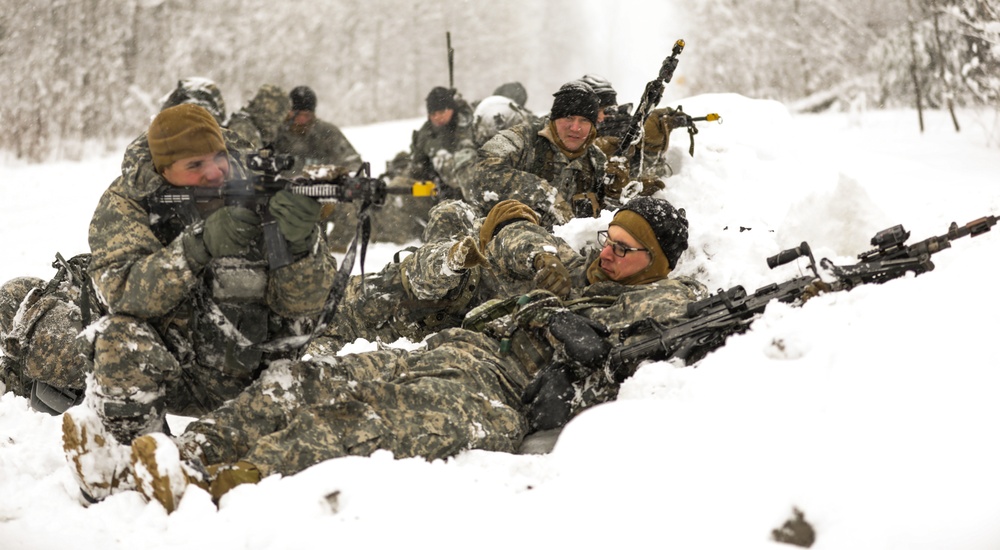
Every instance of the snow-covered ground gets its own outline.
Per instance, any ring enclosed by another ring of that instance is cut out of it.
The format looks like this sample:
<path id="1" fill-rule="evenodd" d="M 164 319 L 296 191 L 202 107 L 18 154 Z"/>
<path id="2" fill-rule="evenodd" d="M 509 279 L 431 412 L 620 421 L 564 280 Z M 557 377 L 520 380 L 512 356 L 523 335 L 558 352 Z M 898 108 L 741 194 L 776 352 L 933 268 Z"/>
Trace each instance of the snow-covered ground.
<path id="1" fill-rule="evenodd" d="M 550 455 L 517 455 L 471 451 L 445 461 L 395 460 L 387 453 L 328 461 L 290 478 L 272 477 L 230 492 L 217 510 L 206 493 L 191 489 L 173 515 L 127 492 L 85 508 L 61 454 L 59 419 L 29 411 L 25 399 L 0 396 L 0 546 L 6 549 L 415 547 L 458 548 L 778 548 L 769 535 L 798 507 L 817 530 L 816 549 L 994 549 L 1000 547 L 1000 350 L 1000 300 L 997 296 L 1000 230 L 959 241 L 935 257 L 935 272 L 821 296 L 799 308 L 773 305 L 751 328 L 692 368 L 649 363 L 624 385 L 619 401 L 589 410 L 568 425 Z M 684 131 L 674 131 L 669 155 L 675 172 L 662 195 L 687 211 L 692 241 L 677 270 L 716 289 L 741 284 L 750 290 L 800 274 L 801 264 L 768 270 L 764 258 L 808 240 L 815 253 L 845 264 L 867 249 L 874 232 L 900 223 L 912 232 L 911 242 L 946 233 L 949 224 L 1000 213 L 1000 126 L 995 112 L 960 112 L 964 130 L 956 135 L 945 112 L 926 113 L 927 132 L 919 134 L 915 112 L 900 111 L 794 116 L 780 104 L 721 93 L 678 101 L 690 115 L 720 112 L 724 124 L 701 123 L 693 159 Z M 119 154 L 82 163 L 0 164 L 0 281 L 24 274 L 51 278 L 54 252 L 68 256 L 86 250 L 86 227 L 100 193 L 118 172 Z M 344 130 L 377 174 L 393 154 L 407 147 L 410 132 L 420 121 L 412 120 Z M 578 243 L 592 237 L 593 221 L 560 227 L 559 234 Z M 365 270 L 379 269 L 394 248 L 375 244 Z"/>

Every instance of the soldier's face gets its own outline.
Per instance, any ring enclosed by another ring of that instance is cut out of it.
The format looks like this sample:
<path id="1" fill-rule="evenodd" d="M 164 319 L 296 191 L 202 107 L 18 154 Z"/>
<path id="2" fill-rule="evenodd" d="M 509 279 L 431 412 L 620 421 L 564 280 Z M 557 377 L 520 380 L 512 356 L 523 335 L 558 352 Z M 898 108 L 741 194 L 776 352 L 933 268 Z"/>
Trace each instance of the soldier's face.
<path id="1" fill-rule="evenodd" d="M 441 127 L 449 124 L 454 114 L 454 110 L 450 108 L 436 111 L 429 114 L 429 119 L 433 126 L 437 127 Z"/>
<path id="2" fill-rule="evenodd" d="M 219 187 L 223 185 L 229 175 L 230 167 L 226 151 L 179 159 L 164 169 L 163 176 L 170 184 L 181 187 Z"/>
<path id="3" fill-rule="evenodd" d="M 578 151 L 588 139 L 593 126 L 590 120 L 581 116 L 569 116 L 556 119 L 554 123 L 558 136 L 567 149 L 573 152 Z"/>
<path id="4" fill-rule="evenodd" d="M 608 229 L 608 244 L 601 249 L 599 266 L 612 281 L 620 281 L 645 269 L 653 262 L 649 253 L 644 250 L 626 250 L 623 258 L 615 254 L 613 243 L 617 243 L 628 248 L 643 248 L 641 244 L 630 234 L 619 226 L 611 225 Z"/>
<path id="5" fill-rule="evenodd" d="M 312 111 L 306 111 L 291 111 L 289 118 L 292 120 L 292 130 L 298 133 L 304 133 L 308 127 L 315 119 L 315 113 Z"/>

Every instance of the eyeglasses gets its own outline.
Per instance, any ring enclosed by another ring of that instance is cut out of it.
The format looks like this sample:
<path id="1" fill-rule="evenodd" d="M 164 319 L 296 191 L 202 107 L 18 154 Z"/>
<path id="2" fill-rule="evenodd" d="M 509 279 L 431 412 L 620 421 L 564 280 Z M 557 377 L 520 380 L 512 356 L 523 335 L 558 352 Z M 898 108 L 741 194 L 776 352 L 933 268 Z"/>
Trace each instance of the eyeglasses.
<path id="1" fill-rule="evenodd" d="M 598 239 L 598 244 L 603 248 L 611 245 L 614 254 L 618 257 L 624 258 L 630 252 L 649 251 L 645 248 L 641 248 L 629 247 L 610 239 L 606 230 L 597 231 Z"/>

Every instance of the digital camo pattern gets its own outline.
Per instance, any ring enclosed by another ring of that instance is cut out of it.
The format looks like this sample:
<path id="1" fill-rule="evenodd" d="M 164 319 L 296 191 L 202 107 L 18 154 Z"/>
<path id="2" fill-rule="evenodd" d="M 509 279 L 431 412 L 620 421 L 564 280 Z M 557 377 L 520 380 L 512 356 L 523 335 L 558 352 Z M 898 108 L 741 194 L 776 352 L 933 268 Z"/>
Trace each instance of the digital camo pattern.
<path id="1" fill-rule="evenodd" d="M 429 337 L 425 351 L 383 350 L 340 357 L 318 357 L 312 362 L 275 365 L 248 390 L 202 420 L 190 424 L 178 444 L 200 455 L 207 464 L 232 463 L 242 458 L 258 466 L 266 476 L 271 473 L 292 474 L 326 459 L 350 455 L 366 456 L 379 449 L 391 450 L 397 458 L 420 456 L 430 459 L 447 457 L 466 449 L 483 449 L 508 452 L 516 450 L 527 429 L 519 396 L 540 365 L 522 360 L 516 351 L 501 351 L 500 341 L 491 329 L 480 333 L 452 327 Z M 616 330 L 648 316 L 667 323 L 681 315 L 687 303 L 704 295 L 704 287 L 690 280 L 664 280 L 650 285 L 628 287 L 614 283 L 599 283 L 576 295 L 578 299 L 564 304 L 553 297 L 539 302 L 562 311 L 567 307 Z M 618 389 L 613 383 L 596 376 L 581 381 L 574 411 L 614 398 Z M 505 232 L 516 250 L 518 238 L 531 240 L 543 237 L 545 232 L 523 231 L 533 224 L 518 222 L 502 229 L 494 244 L 498 251 Z M 544 326 L 534 327 L 528 321 L 521 330 L 530 334 L 540 346 L 553 344 L 544 335 Z"/>
<path id="2" fill-rule="evenodd" d="M 26 398 L 30 391 L 30 382 L 24 373 L 23 356 L 22 350 L 26 347 L 26 343 L 22 340 L 19 328 L 24 312 L 20 305 L 31 291 L 45 287 L 45 282 L 40 279 L 32 277 L 18 277 L 0 285 L 0 350 L 4 354 L 0 358 L 0 383 L 4 384 L 3 392 L 9 391 Z"/>
<path id="3" fill-rule="evenodd" d="M 291 107 L 291 101 L 287 93 L 280 87 L 270 84 L 265 84 L 259 88 L 255 96 L 242 108 L 230 116 L 227 127 L 249 143 L 252 150 L 257 150 L 274 142 L 279 128 L 286 117 Z"/>
<path id="4" fill-rule="evenodd" d="M 476 164 L 477 156 L 471 128 L 471 109 L 464 101 L 458 100 L 459 108 L 455 111 L 451 123 L 441 128 L 435 127 L 428 119 L 412 136 L 408 164 L 403 174 L 393 177 L 388 184 L 393 187 L 410 187 L 416 182 L 433 182 L 437 187 L 437 197 L 416 197 L 405 195 L 390 195 L 384 205 L 372 213 L 372 239 L 378 242 L 391 242 L 399 244 L 419 242 L 430 217 L 429 212 L 439 201 L 452 198 L 460 198 Z"/>
<path id="5" fill-rule="evenodd" d="M 599 148 L 591 144 L 583 157 L 570 161 L 563 152 L 541 133 L 549 126 L 547 117 L 535 124 L 523 124 L 501 131 L 479 149 L 480 160 L 477 166 L 471 202 L 479 207 L 482 216 L 501 200 L 512 199 L 520 201 L 539 213 L 545 226 L 550 227 L 555 223 L 564 223 L 576 215 L 571 207 L 573 196 L 579 193 L 592 193 L 599 198 L 603 197 L 603 181 L 606 158 Z"/>
<path id="6" fill-rule="evenodd" d="M 322 336 L 311 344 L 310 353 L 317 356 L 334 354 L 345 345 L 360 338 L 370 341 L 393 342 L 403 337 L 417 343 L 434 332 L 459 325 L 468 311 L 492 299 L 522 295 L 534 289 L 534 257 L 541 251 L 555 253 L 570 270 L 581 272 L 579 283 L 584 284 L 583 258 L 564 242 L 533 223 L 522 221 L 505 226 L 489 244 L 485 253 L 487 264 L 464 270 L 448 268 L 448 254 L 467 233 L 463 228 L 452 238 L 429 243 L 400 256 L 400 261 L 388 264 L 380 272 L 351 277 L 336 317 Z M 465 219 L 466 207 L 450 209 L 457 219 Z M 453 206 L 464 205 L 459 201 L 449 201 Z"/>
<path id="7" fill-rule="evenodd" d="M 351 455 L 366 456 L 379 449 L 390 450 L 396 458 L 421 456 L 429 460 L 448 457 L 468 449 L 515 452 L 527 430 L 519 397 L 530 376 L 511 356 L 500 354 L 495 342 L 481 334 L 458 329 L 450 329 L 429 339 L 426 351 L 384 350 L 336 358 L 325 362 L 297 363 L 273 367 L 245 392 L 201 420 L 191 423 L 179 438 L 180 447 L 197 450 L 207 464 L 230 463 L 242 458 L 258 466 L 264 475 L 275 473 L 290 475 L 328 459 Z"/>
<path id="8" fill-rule="evenodd" d="M 165 97 L 161 101 L 161 111 L 170 107 L 182 104 L 198 104 L 208 110 L 221 126 L 226 120 L 226 105 L 220 90 L 214 81 L 201 77 L 193 77 L 180 80 L 175 88 Z"/>
<path id="9" fill-rule="evenodd" d="M 248 385 L 267 362 L 283 354 L 266 354 L 250 346 L 278 337 L 300 334 L 311 329 L 312 320 L 320 311 L 331 286 L 335 265 L 322 239 L 317 240 L 310 254 L 279 270 L 267 272 L 261 242 L 251 248 L 247 257 L 213 259 L 206 267 L 190 265 L 184 251 L 186 238 L 200 239 L 197 205 L 183 204 L 170 208 L 152 208 L 157 189 L 167 183 L 151 168 L 144 137 L 130 145 L 123 163 L 123 173 L 102 196 L 92 219 L 89 238 L 92 254 L 89 271 L 98 297 L 111 314 L 95 326 L 94 359 L 95 388 L 91 388 L 107 426 L 124 442 L 144 431 L 160 429 L 165 411 L 192 414 L 207 412 Z M 237 159 L 240 153 L 230 148 L 231 179 L 246 177 L 246 172 Z M 253 281 L 257 292 L 247 292 L 243 285 Z"/>
<path id="10" fill-rule="evenodd" d="M 345 345 L 359 338 L 371 341 L 393 342 L 403 337 L 417 343 L 433 333 L 448 328 L 460 326 L 467 312 L 491 299 L 520 295 L 534 289 L 533 257 L 540 250 L 552 250 L 567 261 L 570 268 L 577 265 L 579 256 L 567 245 L 531 222 L 516 222 L 502 229 L 488 248 L 487 257 L 488 264 L 457 271 L 448 267 L 448 254 L 461 238 L 425 244 L 378 272 L 351 278 L 336 317 L 322 336 L 310 345 L 310 353 L 315 356 L 333 355 Z"/>
<path id="11" fill-rule="evenodd" d="M 435 166 L 435 159 L 442 156 L 441 152 L 453 154 L 463 150 L 475 150 L 475 144 L 472 133 L 472 109 L 466 102 L 459 100 L 451 123 L 440 128 L 436 127 L 428 120 L 417 130 L 413 132 L 410 154 L 409 175 L 413 180 L 442 182 L 449 186 L 455 184 L 439 171 L 440 161 Z"/>

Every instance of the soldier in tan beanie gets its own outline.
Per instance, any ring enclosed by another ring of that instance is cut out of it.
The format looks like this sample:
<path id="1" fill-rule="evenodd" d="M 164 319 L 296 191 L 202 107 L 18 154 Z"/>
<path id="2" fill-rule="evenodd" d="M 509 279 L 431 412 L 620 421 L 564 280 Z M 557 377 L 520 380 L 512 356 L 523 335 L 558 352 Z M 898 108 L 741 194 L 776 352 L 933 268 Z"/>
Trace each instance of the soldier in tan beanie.
<path id="1" fill-rule="evenodd" d="M 242 393 L 272 362 L 298 359 L 300 351 L 294 346 L 264 346 L 272 342 L 294 342 L 310 333 L 331 289 L 336 268 L 319 223 L 321 206 L 314 198 L 281 190 L 268 200 L 268 210 L 288 247 L 292 263 L 270 270 L 258 211 L 221 200 L 195 198 L 196 187 L 246 188 L 251 176 L 242 162 L 242 154 L 207 110 L 197 105 L 183 104 L 161 110 L 145 133 L 128 146 L 120 175 L 102 195 L 90 223 L 87 274 L 93 285 L 92 300 L 100 304 L 102 314 L 88 343 L 88 384 L 83 402 L 63 413 L 63 446 L 70 469 L 88 499 L 97 500 L 135 487 L 137 472 L 130 461 L 145 447 L 129 445 L 164 430 L 167 413 L 199 417 Z M 188 199 L 177 194 L 178 188 L 193 191 Z"/>
<path id="2" fill-rule="evenodd" d="M 218 187 L 227 179 L 230 169 L 226 146 L 220 126 L 208 111 L 202 107 L 191 104 L 182 104 L 162 110 L 154 119 L 146 133 L 155 169 L 172 185 L 183 186 Z"/>

